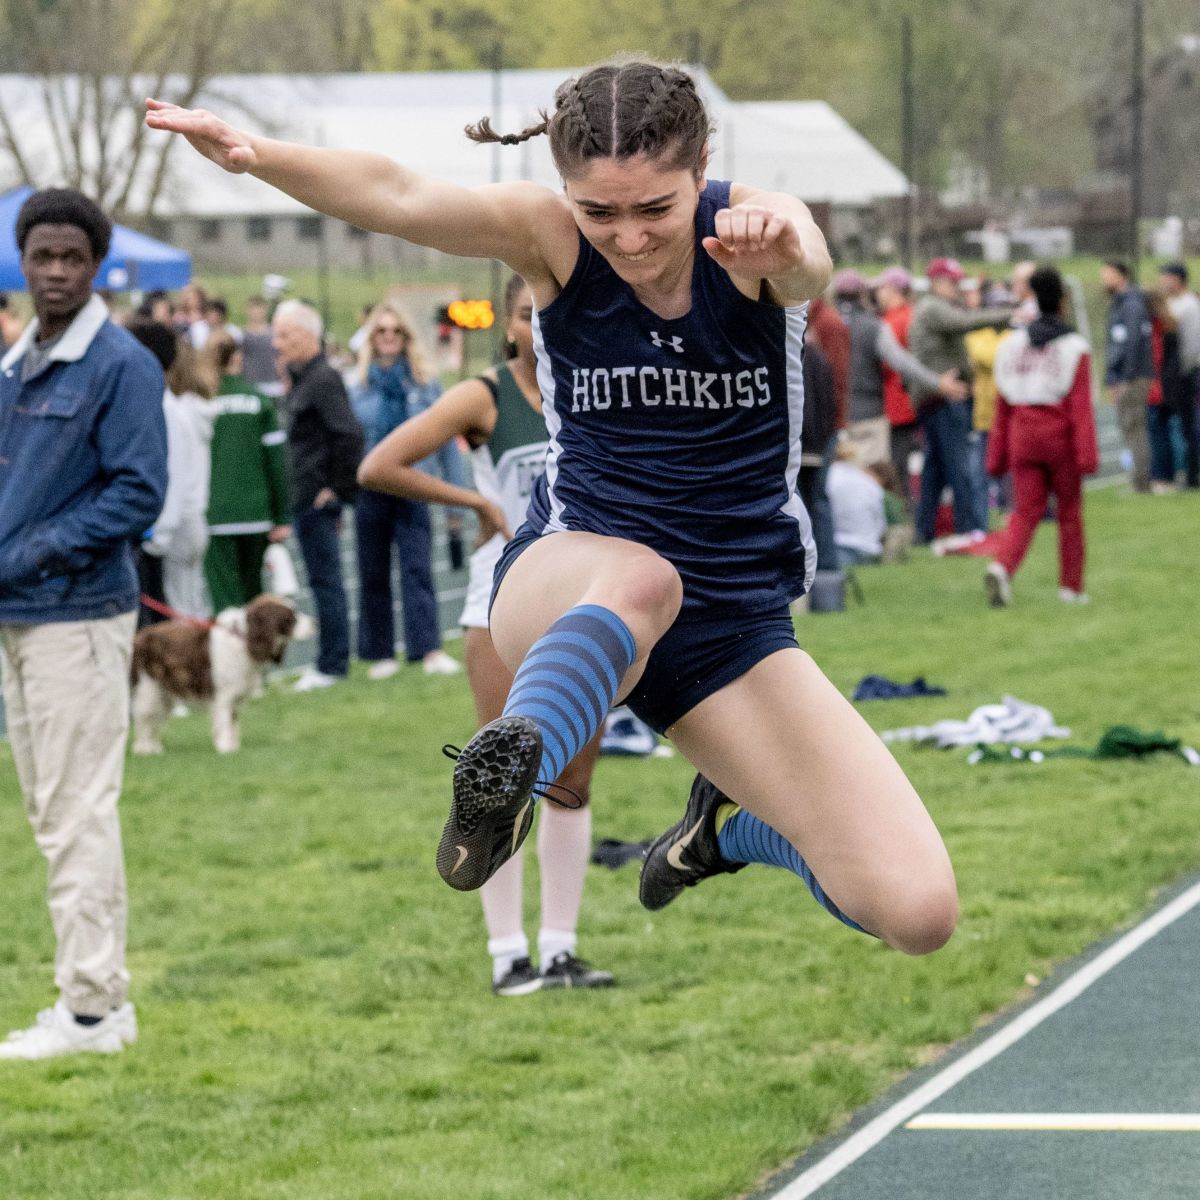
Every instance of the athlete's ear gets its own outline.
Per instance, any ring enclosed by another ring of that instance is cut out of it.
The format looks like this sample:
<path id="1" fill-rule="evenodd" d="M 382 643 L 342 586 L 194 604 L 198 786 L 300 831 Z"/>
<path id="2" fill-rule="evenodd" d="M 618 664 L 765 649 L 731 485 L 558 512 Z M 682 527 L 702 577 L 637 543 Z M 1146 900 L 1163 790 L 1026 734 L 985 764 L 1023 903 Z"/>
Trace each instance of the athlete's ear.
<path id="1" fill-rule="evenodd" d="M 703 190 L 706 185 L 706 174 L 709 158 L 709 145 L 706 143 L 702 151 L 701 156 L 695 168 L 695 174 L 698 190 Z"/>

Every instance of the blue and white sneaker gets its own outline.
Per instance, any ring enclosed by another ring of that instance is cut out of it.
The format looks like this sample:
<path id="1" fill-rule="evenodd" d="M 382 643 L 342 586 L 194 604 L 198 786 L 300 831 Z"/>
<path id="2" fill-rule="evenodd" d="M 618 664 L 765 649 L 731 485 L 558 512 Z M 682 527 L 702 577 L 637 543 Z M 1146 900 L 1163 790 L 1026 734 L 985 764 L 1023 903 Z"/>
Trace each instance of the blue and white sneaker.
<path id="1" fill-rule="evenodd" d="M 659 743 L 654 731 L 628 708 L 621 706 L 610 711 L 606 718 L 601 745 L 601 754 L 644 757 L 652 754 Z"/>

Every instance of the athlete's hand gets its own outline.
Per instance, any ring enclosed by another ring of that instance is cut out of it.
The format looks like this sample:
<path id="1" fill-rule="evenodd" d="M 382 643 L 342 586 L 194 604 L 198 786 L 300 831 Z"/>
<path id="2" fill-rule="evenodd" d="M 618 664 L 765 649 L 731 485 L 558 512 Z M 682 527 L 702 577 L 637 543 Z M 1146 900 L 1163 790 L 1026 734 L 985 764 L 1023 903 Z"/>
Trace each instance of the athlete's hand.
<path id="1" fill-rule="evenodd" d="M 476 550 L 487 542 L 497 533 L 500 533 L 506 542 L 511 540 L 513 535 L 509 527 L 503 509 L 481 496 L 479 505 L 475 509 L 480 522 L 475 544 Z"/>
<path id="2" fill-rule="evenodd" d="M 154 99 L 147 99 L 145 122 L 148 127 L 182 134 L 197 151 L 231 173 L 243 173 L 252 169 L 257 161 L 250 135 L 236 130 L 204 109 L 189 109 Z"/>
<path id="3" fill-rule="evenodd" d="M 753 278 L 775 278 L 789 275 L 805 265 L 805 255 L 797 228 L 790 218 L 761 206 L 746 204 L 720 210 L 715 215 L 715 236 L 704 237 L 703 247 L 717 263 L 732 274 Z"/>

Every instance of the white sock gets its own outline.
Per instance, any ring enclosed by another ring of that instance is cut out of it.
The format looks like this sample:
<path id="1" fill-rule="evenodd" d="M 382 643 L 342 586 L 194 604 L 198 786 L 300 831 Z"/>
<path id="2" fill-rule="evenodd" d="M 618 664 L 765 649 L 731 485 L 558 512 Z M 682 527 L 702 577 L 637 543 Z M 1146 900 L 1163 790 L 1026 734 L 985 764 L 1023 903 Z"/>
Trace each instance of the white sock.
<path id="1" fill-rule="evenodd" d="M 529 941 L 523 932 L 505 937 L 489 939 L 487 945 L 488 953 L 493 957 L 493 983 L 498 982 L 511 970 L 514 963 L 520 959 L 529 957 Z"/>
<path id="2" fill-rule="evenodd" d="M 539 933 L 538 942 L 539 962 L 543 972 L 550 966 L 556 956 L 562 953 L 574 954 L 577 942 L 577 937 L 575 931 L 567 931 L 548 929 L 543 928 Z"/>

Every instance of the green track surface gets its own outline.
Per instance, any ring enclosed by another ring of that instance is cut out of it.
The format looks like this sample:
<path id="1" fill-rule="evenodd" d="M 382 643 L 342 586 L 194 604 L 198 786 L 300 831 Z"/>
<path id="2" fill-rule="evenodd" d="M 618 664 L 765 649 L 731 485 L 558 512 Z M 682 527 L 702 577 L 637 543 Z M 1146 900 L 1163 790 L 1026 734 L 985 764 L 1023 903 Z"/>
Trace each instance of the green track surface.
<path id="1" fill-rule="evenodd" d="M 473 725 L 465 683 L 408 670 L 382 684 L 356 678 L 331 691 L 295 697 L 278 685 L 246 712 L 240 755 L 216 757 L 201 714 L 171 723 L 164 758 L 130 761 L 122 806 L 131 894 L 130 961 L 143 1038 L 125 1054 L 0 1067 L 0 1193 L 6 1200 L 235 1198 L 461 1200 L 724 1200 L 746 1191 L 900 1078 L 1022 995 L 1027 975 L 1045 971 L 1144 911 L 1160 886 L 1200 865 L 1196 834 L 1200 773 L 1177 760 L 967 766 L 964 753 L 896 748 L 944 833 L 958 873 L 964 915 L 954 941 L 932 959 L 907 959 L 834 923 L 791 876 L 762 869 L 712 881 L 658 915 L 637 907 L 635 869 L 591 869 L 580 952 L 616 973 L 621 986 L 606 993 L 548 993 L 501 1001 L 491 995 L 478 900 L 446 890 L 432 864 L 451 772 L 439 746 L 465 740 Z M 864 673 L 926 678 L 951 690 L 946 698 L 863 705 L 878 730 L 960 716 L 1006 692 L 1046 705 L 1087 744 L 1115 722 L 1162 729 L 1200 745 L 1194 560 L 1200 496 L 1135 497 L 1116 487 L 1088 494 L 1090 607 L 1062 607 L 1055 597 L 1052 527 L 1043 527 L 1008 611 L 984 607 L 981 560 L 916 557 L 908 565 L 859 571 L 866 605 L 800 622 L 800 639 L 846 693 Z M 0 853 L 7 891 L 0 915 L 0 1030 L 26 1024 L 50 998 L 52 944 L 44 900 L 44 871 L 25 822 L 6 745 L 0 745 Z M 640 840 L 678 817 L 691 773 L 678 759 L 601 762 L 595 789 L 596 835 Z"/>
<path id="2" fill-rule="evenodd" d="M 1018 1008 L 1013 1025 L 1000 1021 L 963 1045 L 947 1065 L 920 1072 L 858 1118 L 865 1139 L 879 1107 L 890 1132 L 851 1162 L 843 1162 L 851 1148 L 823 1142 L 798 1166 L 799 1178 L 778 1192 L 778 1200 L 791 1200 L 807 1193 L 819 1200 L 1035 1200 L 1194 1200 L 1200 1171 L 1200 1139 L 1194 1130 L 1163 1129 L 1163 1115 L 1190 1118 L 1200 1111 L 1194 1014 L 1195 966 L 1200 948 L 1199 882 L 1191 878 L 1185 889 L 1129 936 L 1139 939 L 1156 930 L 1129 954 L 1125 937 L 1102 943 L 1041 983 L 1029 1007 Z M 955 1083 L 954 1070 L 965 1070 L 999 1038 L 1021 1032 L 1022 1036 Z M 948 1129 L 943 1126 L 968 1113 L 982 1120 L 986 1128 Z M 1031 1114 L 1043 1114 L 1046 1128 L 1018 1130 L 1012 1125 Z M 1105 1129 L 1072 1129 L 1075 1118 L 1101 1120 Z M 817 1189 L 809 1168 L 832 1171 L 841 1167 Z M 1152 1128 L 1128 1129 L 1125 1114 L 1146 1119 Z M 1034 1024 L 1044 1009 L 1056 1006 L 1065 990 L 1074 998 Z M 920 1128 L 921 1120 L 941 1128 Z"/>

